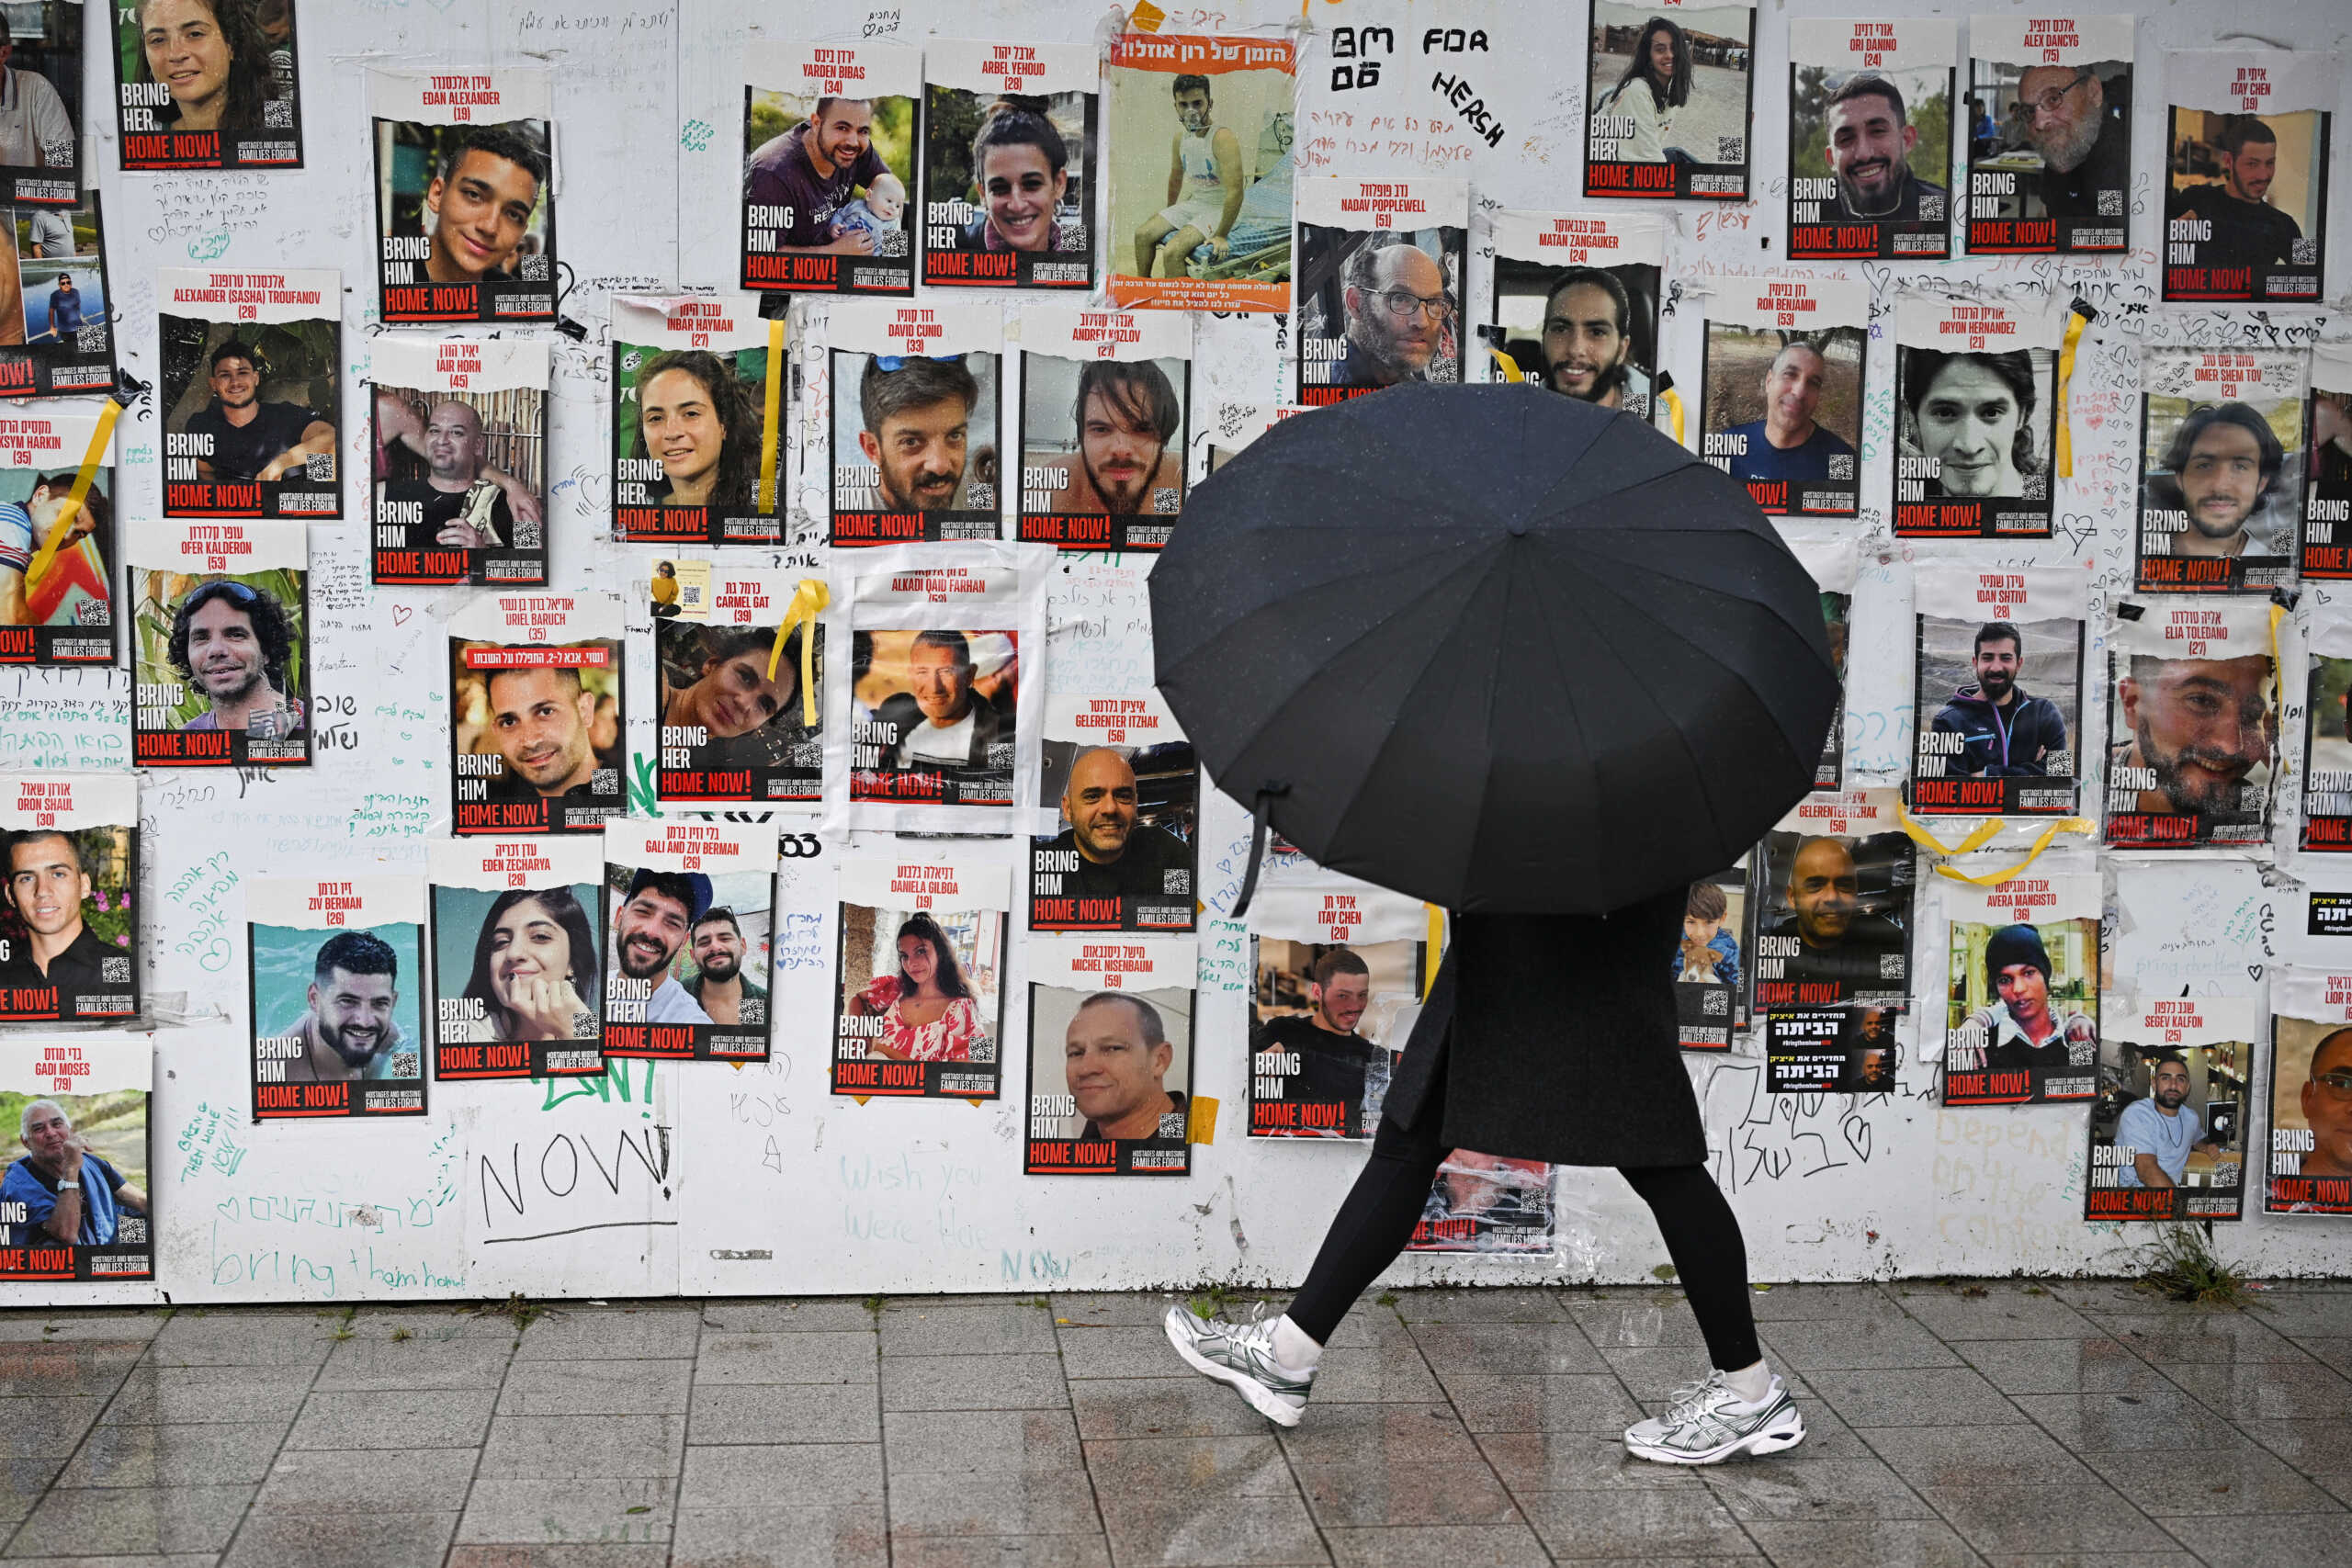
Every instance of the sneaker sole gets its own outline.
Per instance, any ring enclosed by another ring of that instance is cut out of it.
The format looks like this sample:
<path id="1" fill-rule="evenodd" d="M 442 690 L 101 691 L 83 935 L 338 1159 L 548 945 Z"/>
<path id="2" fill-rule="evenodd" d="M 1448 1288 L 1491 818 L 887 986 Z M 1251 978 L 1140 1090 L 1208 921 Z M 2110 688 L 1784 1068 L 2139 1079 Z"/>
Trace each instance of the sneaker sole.
<path id="1" fill-rule="evenodd" d="M 1255 1380 L 1210 1360 L 1193 1348 L 1170 1319 L 1163 1317 L 1163 1330 L 1173 1348 L 1187 1364 L 1203 1375 L 1232 1387 L 1252 1408 L 1266 1418 L 1286 1428 L 1299 1426 L 1304 1408 L 1288 1406 Z"/>
<path id="2" fill-rule="evenodd" d="M 1792 1413 L 1790 1425 L 1773 1425 L 1735 1439 L 1715 1450 L 1695 1453 L 1627 1442 L 1628 1452 L 1653 1462 L 1686 1465 L 1702 1465 L 1721 1462 L 1744 1451 L 1759 1458 L 1798 1446 L 1807 1435 L 1800 1414 Z"/>

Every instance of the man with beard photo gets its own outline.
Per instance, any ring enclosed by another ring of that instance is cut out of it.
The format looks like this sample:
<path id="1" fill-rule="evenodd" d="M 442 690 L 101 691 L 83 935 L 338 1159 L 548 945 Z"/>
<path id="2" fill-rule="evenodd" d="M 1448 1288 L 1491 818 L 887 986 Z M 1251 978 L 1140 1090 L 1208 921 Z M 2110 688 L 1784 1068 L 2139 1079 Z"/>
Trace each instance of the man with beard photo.
<path id="1" fill-rule="evenodd" d="M 2275 732 L 2275 716 L 2268 698 L 2271 661 L 2266 654 L 2225 660 L 2171 660 L 2135 653 L 2117 688 L 2122 728 L 2130 737 L 2115 746 L 2109 765 L 2111 781 L 2120 768 L 2144 770 L 2154 781 L 2139 791 L 2134 811 L 2152 814 L 2198 814 L 2215 823 L 2241 824 L 2260 820 L 2261 802 L 2245 803 L 2243 787 L 2256 768 L 2267 766 Z"/>
<path id="2" fill-rule="evenodd" d="M 472 549 L 501 547 L 513 536 L 514 511 L 507 499 L 507 480 L 486 464 L 488 443 L 480 413 L 469 405 L 454 398 L 434 403 L 421 430 L 416 427 L 413 410 L 397 396 L 379 395 L 379 424 L 386 439 L 397 439 L 419 451 L 428 468 L 426 479 L 386 481 L 380 491 L 384 503 L 413 503 L 422 507 L 421 521 L 410 539 L 415 545 L 425 529 L 435 545 Z"/>
<path id="3" fill-rule="evenodd" d="M 1577 267 L 1560 274 L 1546 294 L 1540 339 L 1545 384 L 1549 389 L 1611 409 L 1623 407 L 1628 391 L 1646 391 L 1647 374 L 1628 363 L 1632 346 L 1633 305 L 1631 292 L 1617 276 L 1597 267 Z"/>
<path id="4" fill-rule="evenodd" d="M 2283 445 L 2254 405 L 2236 401 L 2198 406 L 2180 422 L 2159 461 L 2163 471 L 2150 475 L 2147 484 L 2149 508 L 2184 513 L 2188 528 L 2171 536 L 2171 553 L 2177 557 L 2217 558 L 2284 554 L 2273 544 L 2256 545 L 2248 523 L 2269 499 L 2286 461 Z"/>
<path id="5" fill-rule="evenodd" d="M 1346 261 L 1343 276 L 1344 349 L 1340 357 L 1328 362 L 1323 386 L 1378 389 L 1427 379 L 1431 361 L 1446 340 L 1454 312 L 1442 265 L 1425 251 L 1400 236 L 1374 236 L 1364 241 Z"/>
<path id="6" fill-rule="evenodd" d="M 2165 206 L 2167 221 L 2199 220 L 2211 224 L 2211 238 L 2195 243 L 2199 265 L 2218 267 L 2249 267 L 2293 264 L 2293 245 L 2303 237 L 2297 220 L 2265 201 L 2278 171 L 2278 151 L 2276 133 L 2256 116 L 2229 116 L 2212 147 L 2222 177 L 2219 184 L 2204 184 L 2171 190 Z"/>
<path id="7" fill-rule="evenodd" d="M 877 469 L 881 511 L 895 512 L 957 510 L 964 505 L 971 415 L 979 400 L 979 386 L 960 355 L 950 358 L 871 355 L 859 379 L 863 427 L 857 437 L 860 451 Z"/>
<path id="8" fill-rule="evenodd" d="M 599 761 L 591 739 L 598 699 L 582 686 L 578 671 L 550 665 L 492 671 L 486 683 L 491 735 L 507 769 L 501 797 L 514 800 L 526 794 L 548 800 L 593 795 Z"/>
<path id="9" fill-rule="evenodd" d="M 2352 1178 L 2352 1029 L 2343 1029 L 2324 1036 L 2312 1050 L 2307 1081 L 2300 1089 L 2300 1106 L 2305 1124 L 2312 1135 L 2313 1146 L 2301 1156 L 2300 1175 L 2304 1178 L 2338 1179 Z"/>
<path id="10" fill-rule="evenodd" d="M 305 1012 L 290 1025 L 273 1032 L 272 1038 L 300 1038 L 305 1048 L 300 1055 L 286 1063 L 288 1083 L 327 1083 L 384 1077 L 391 1056 L 405 1045 L 404 1034 L 394 1014 L 398 1002 L 398 958 L 395 950 L 372 931 L 345 930 L 332 935 L 318 950 Z"/>
<path id="11" fill-rule="evenodd" d="M 916 635 L 908 655 L 910 691 L 893 694 L 876 709 L 875 724 L 889 726 L 896 739 L 883 743 L 883 766 L 897 771 L 956 770 L 987 767 L 991 746 L 1012 737 L 1007 716 L 974 688 L 977 670 L 967 637 L 957 631 L 930 630 Z"/>
<path id="12" fill-rule="evenodd" d="M 854 191 L 890 175 L 887 164 L 872 146 L 872 103 L 865 99 L 820 96 L 804 124 L 797 125 L 760 147 L 748 161 L 743 191 L 745 203 L 781 213 L 786 220 L 777 224 L 779 252 L 872 254 L 876 247 L 875 232 L 865 225 L 845 228 L 838 237 L 831 232 L 834 213 L 850 205 Z"/>
<path id="13" fill-rule="evenodd" d="M 435 219 L 425 265 L 425 275 L 435 283 L 480 283 L 486 276 L 510 276 L 549 171 L 548 159 L 531 121 L 482 126 L 464 133 L 424 194 L 424 207 Z"/>
<path id="14" fill-rule="evenodd" d="M 1724 436 L 1745 438 L 1745 450 L 1728 457 L 1730 476 L 1740 480 L 1819 482 L 1828 479 L 1830 457 L 1853 455 L 1853 446 L 1815 421 L 1829 370 L 1826 355 L 1810 343 L 1797 339 L 1785 344 L 1771 360 L 1761 384 L 1766 412 L 1765 418 L 1725 429 Z"/>
<path id="15" fill-rule="evenodd" d="M 1278 1051 L 1297 1055 L 1298 1070 L 1284 1080 L 1283 1099 L 1306 1103 L 1338 1104 L 1346 1108 L 1336 1136 L 1362 1137 L 1368 1070 L 1380 1048 L 1355 1031 L 1369 1004 L 1372 982 L 1369 966 L 1360 955 L 1342 946 L 1330 948 L 1315 960 L 1309 969 L 1311 1012 L 1272 1018 L 1257 1029 L 1250 1042 L 1251 1052 Z"/>
<path id="16" fill-rule="evenodd" d="M 2219 1155 L 2220 1145 L 2207 1136 L 2200 1114 L 2185 1104 L 2190 1090 L 2190 1072 L 2187 1061 L 2178 1054 L 2166 1054 L 2156 1060 L 2151 1070 L 2152 1095 L 2126 1106 L 2119 1117 L 2112 1144 L 2118 1152 L 2131 1154 L 2131 1163 L 2117 1165 L 2118 1185 L 2129 1189 L 2167 1189 L 2179 1187 L 2185 1177 L 2188 1159 L 2192 1152 Z"/>
<path id="17" fill-rule="evenodd" d="M 1076 462 L 1058 453 L 1032 455 L 1024 466 L 1059 473 L 1063 483 L 1043 493 L 1042 503 L 1024 509 L 1040 515 L 1158 514 L 1157 497 L 1182 493 L 1182 456 L 1170 446 L 1182 421 L 1182 409 L 1176 389 L 1166 372 L 1155 361 L 1088 361 L 1080 371 L 1073 412 L 1077 440 Z"/>
<path id="18" fill-rule="evenodd" d="M 1071 825 L 1051 842 L 1051 851 L 1076 850 L 1079 866 L 1074 884 L 1065 877 L 1062 893 L 1081 897 L 1160 897 L 1168 894 L 1167 872 L 1190 872 L 1191 847 L 1162 829 L 1137 823 L 1138 792 L 1136 777 L 1129 762 L 1114 748 L 1099 747 L 1078 753 L 1060 801 L 1062 816 Z"/>
<path id="19" fill-rule="evenodd" d="M 78 839 L 58 829 L 29 829 L 17 832 L 6 842 L 6 898 L 26 926 L 28 934 L 0 967 L 0 989 L 57 989 L 59 1016 L 69 1019 L 76 1015 L 70 998 L 125 992 L 127 984 L 104 980 L 107 961 L 128 953 L 89 931 L 83 916 L 93 892 L 92 878 Z"/>
<path id="20" fill-rule="evenodd" d="M 2106 84 L 2093 68 L 2038 64 L 2025 70 L 2018 84 L 2018 101 L 2028 112 L 2027 141 L 2044 161 L 2037 192 L 2048 217 L 2123 221 L 2120 210 L 2100 211 L 2099 194 L 2130 190 L 2128 125 L 2120 113 L 2109 110 Z"/>
<path id="21" fill-rule="evenodd" d="M 1833 837 L 1812 837 L 1800 840 L 1790 861 L 1782 894 L 1788 911 L 1767 935 L 1798 938 L 1798 953 L 1785 961 L 1783 978 L 1792 981 L 1833 982 L 1856 991 L 1900 986 L 1883 973 L 1881 956 L 1906 951 L 1904 928 L 1883 915 L 1861 911 L 1858 864 L 1847 842 Z"/>
<path id="22" fill-rule="evenodd" d="M 1840 1032 L 1838 1043 L 1847 1057 L 1834 1091 L 1849 1093 L 1892 1093 L 1896 1088 L 1896 1047 L 1893 1032 L 1893 1009 L 1873 1007 L 1852 1010 Z"/>
<path id="23" fill-rule="evenodd" d="M 737 917 L 729 907 L 711 907 L 694 923 L 689 935 L 698 974 L 681 987 L 715 1023 L 730 1026 L 765 1024 L 767 991 L 752 982 L 742 968 L 748 947 Z"/>
<path id="24" fill-rule="evenodd" d="M 2064 717 L 2050 699 L 2028 695 L 2016 684 L 2022 662 L 2022 633 L 2009 623 L 1986 623 L 1976 631 L 1972 663 L 1974 683 L 1959 686 L 1933 716 L 1932 731 L 1964 736 L 1964 750 L 1946 759 L 1949 774 L 1972 777 L 2044 777 L 2049 756 L 2068 750 Z"/>
<path id="25" fill-rule="evenodd" d="M 713 891 L 709 877 L 699 872 L 672 873 L 641 868 L 635 872 L 612 927 L 611 953 L 618 978 L 651 987 L 638 1021 L 654 1024 L 708 1024 L 715 1021 L 669 971 L 673 962 L 711 905 Z"/>
<path id="26" fill-rule="evenodd" d="M 2029 1070 L 2039 1076 L 2087 1067 L 2097 1052 L 2097 1028 L 2086 1014 L 2054 1010 L 2049 998 L 2053 967 L 2037 927 L 2017 923 L 1995 931 L 1987 941 L 1984 956 L 1987 987 L 1997 999 L 1972 1014 L 1965 1026 L 1987 1043 L 1984 1066 L 1990 1072 Z"/>
<path id="27" fill-rule="evenodd" d="M 1904 100 L 1894 83 L 1881 75 L 1866 73 L 1849 77 L 1831 96 L 1823 113 L 1827 141 L 1824 155 L 1836 182 L 1837 197 L 1823 211 L 1824 220 L 1853 221 L 1940 221 L 1947 210 L 1945 188 L 1917 177 L 1908 161 L 1918 141 L 1918 130 L 1908 122 Z M 1923 203 L 1932 215 L 1923 219 Z"/>
<path id="28" fill-rule="evenodd" d="M 198 458 L 198 474 L 201 480 L 221 483 L 270 482 L 283 478 L 289 470 L 305 468 L 311 457 L 335 453 L 336 427 L 302 404 L 261 401 L 262 377 L 253 348 L 232 338 L 213 349 L 208 382 L 211 400 L 186 417 L 184 433 L 209 439 L 209 455 Z"/>
<path id="29" fill-rule="evenodd" d="M 254 739 L 284 740 L 300 733 L 305 726 L 304 704 L 286 692 L 288 665 L 294 645 L 286 613 L 269 594 L 233 580 L 215 580 L 188 592 L 176 609 L 167 645 L 168 662 L 210 701 L 209 709 L 181 728 L 181 733 L 242 731 Z"/>

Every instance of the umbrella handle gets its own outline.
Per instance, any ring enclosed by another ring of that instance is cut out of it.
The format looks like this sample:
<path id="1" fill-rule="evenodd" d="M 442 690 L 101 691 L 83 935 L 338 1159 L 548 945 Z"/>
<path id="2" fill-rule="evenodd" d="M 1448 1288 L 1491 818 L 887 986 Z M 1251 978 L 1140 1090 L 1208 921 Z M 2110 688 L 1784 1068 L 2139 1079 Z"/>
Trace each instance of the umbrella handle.
<path id="1" fill-rule="evenodd" d="M 1270 824 L 1270 802 L 1277 795 L 1287 795 L 1289 786 L 1286 783 L 1269 781 L 1257 793 L 1253 808 L 1253 826 L 1250 858 L 1243 883 L 1228 919 L 1238 921 L 1245 916 L 1252 899 L 1266 851 Z"/>

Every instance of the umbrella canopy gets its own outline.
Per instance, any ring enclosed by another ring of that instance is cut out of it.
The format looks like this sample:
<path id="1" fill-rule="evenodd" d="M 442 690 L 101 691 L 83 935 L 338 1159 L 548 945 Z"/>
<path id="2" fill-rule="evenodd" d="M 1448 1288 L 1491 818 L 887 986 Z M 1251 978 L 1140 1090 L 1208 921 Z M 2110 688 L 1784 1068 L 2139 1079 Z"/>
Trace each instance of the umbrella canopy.
<path id="1" fill-rule="evenodd" d="M 1746 852 L 1807 792 L 1841 695 L 1814 582 L 1740 485 L 1634 417 L 1561 396 L 1500 386 L 1396 388 L 1279 423 L 1197 488 L 1149 579 L 1158 685 L 1215 782 L 1322 865 L 1457 910 L 1593 913 L 1619 908 L 1723 869 Z"/>

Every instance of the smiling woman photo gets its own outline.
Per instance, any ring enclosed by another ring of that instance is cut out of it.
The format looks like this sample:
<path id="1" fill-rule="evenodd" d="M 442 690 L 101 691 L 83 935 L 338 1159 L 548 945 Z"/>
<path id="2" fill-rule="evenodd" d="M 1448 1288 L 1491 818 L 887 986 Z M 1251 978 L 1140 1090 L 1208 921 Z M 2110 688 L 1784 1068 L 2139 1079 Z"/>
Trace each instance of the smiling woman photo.
<path id="1" fill-rule="evenodd" d="M 560 886 L 541 890 L 515 889 L 501 894 L 490 907 L 476 940 L 471 972 L 461 997 L 481 1004 L 480 1015 L 441 1025 L 442 1040 L 451 1043 L 581 1040 L 597 1036 L 600 1026 L 595 1010 L 583 998 L 594 996 L 599 951 L 592 922 L 573 891 Z"/>
<path id="2" fill-rule="evenodd" d="M 972 168 L 980 197 L 978 212 L 965 230 L 965 243 L 994 251 L 1056 252 L 1083 249 L 1082 241 L 1063 231 L 1055 216 L 1068 188 L 1069 152 L 1063 138 L 1042 111 L 1042 100 L 1002 97 L 989 107 L 972 143 Z"/>
<path id="3" fill-rule="evenodd" d="M 156 120 L 177 131 L 262 130 L 262 103 L 277 95 L 268 43 L 244 0 L 141 0 L 138 13 L 141 50 L 140 82 L 166 85 L 172 102 L 157 111 Z"/>
<path id="4" fill-rule="evenodd" d="M 660 461 L 663 477 L 650 487 L 653 503 L 667 507 L 715 507 L 729 514 L 753 511 L 763 416 L 752 393 L 715 355 L 706 350 L 672 350 L 654 355 L 637 375 L 638 434 L 636 456 Z"/>

